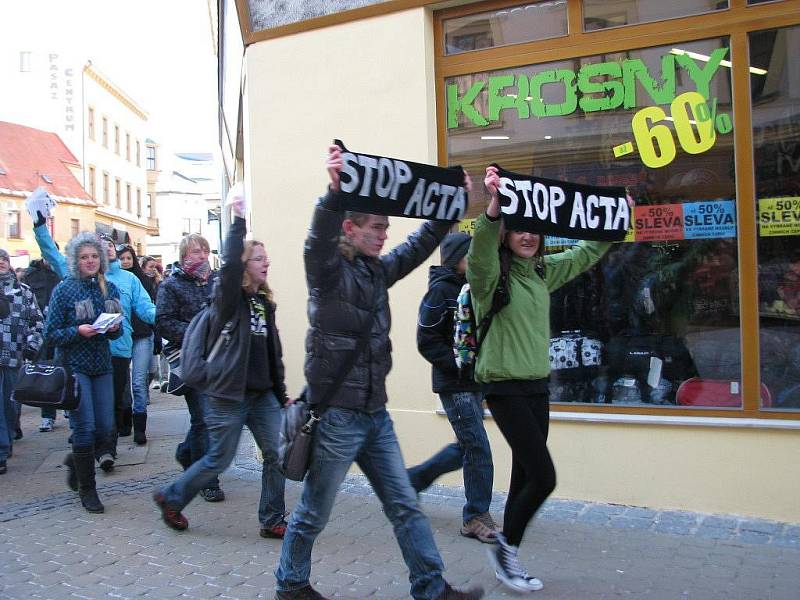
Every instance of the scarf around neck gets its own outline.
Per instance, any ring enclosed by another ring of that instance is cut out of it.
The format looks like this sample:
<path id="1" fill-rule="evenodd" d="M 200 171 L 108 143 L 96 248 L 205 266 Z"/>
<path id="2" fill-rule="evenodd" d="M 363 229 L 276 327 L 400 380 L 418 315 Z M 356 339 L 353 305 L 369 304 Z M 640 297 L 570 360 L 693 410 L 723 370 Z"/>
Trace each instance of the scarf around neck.
<path id="1" fill-rule="evenodd" d="M 182 270 L 188 275 L 193 278 L 203 282 L 208 280 L 211 270 L 210 264 L 208 260 L 193 260 L 189 257 L 186 257 L 181 265 Z"/>

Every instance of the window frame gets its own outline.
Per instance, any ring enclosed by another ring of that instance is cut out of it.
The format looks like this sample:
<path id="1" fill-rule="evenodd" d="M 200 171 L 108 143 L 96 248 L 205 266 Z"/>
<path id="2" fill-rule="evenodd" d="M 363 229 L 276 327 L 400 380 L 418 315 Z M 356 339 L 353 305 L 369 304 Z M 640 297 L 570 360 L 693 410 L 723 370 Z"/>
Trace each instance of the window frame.
<path id="1" fill-rule="evenodd" d="M 443 20 L 451 18 L 519 4 L 518 0 L 493 0 L 470 4 L 434 12 L 434 64 L 436 97 L 437 145 L 439 164 L 447 164 L 447 120 L 445 96 L 445 80 L 451 77 L 598 55 L 727 36 L 730 44 L 733 67 L 731 71 L 734 111 L 733 131 L 736 180 L 737 240 L 739 256 L 739 295 L 742 407 L 738 409 L 704 408 L 700 409 L 602 405 L 552 404 L 552 410 L 558 412 L 667 416 L 752 418 L 793 420 L 798 418 L 798 410 L 760 408 L 760 389 L 758 279 L 754 168 L 751 113 L 748 33 L 800 24 L 800 7 L 783 3 L 747 5 L 745 0 L 731 0 L 728 10 L 711 13 L 587 32 L 583 31 L 582 1 L 568 0 L 567 11 L 569 30 L 566 36 L 445 56 Z"/>

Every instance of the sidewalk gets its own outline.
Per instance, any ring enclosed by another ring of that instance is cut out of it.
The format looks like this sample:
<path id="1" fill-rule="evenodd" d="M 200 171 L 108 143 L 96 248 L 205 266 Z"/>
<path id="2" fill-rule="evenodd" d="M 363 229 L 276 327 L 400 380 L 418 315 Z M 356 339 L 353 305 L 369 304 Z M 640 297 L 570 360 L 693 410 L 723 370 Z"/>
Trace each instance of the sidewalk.
<path id="1" fill-rule="evenodd" d="M 66 451 L 67 426 L 59 414 L 58 427 L 53 433 L 38 433 L 38 412 L 26 407 L 23 418 L 24 439 L 16 443 L 7 474 L 0 476 L 0 599 L 135 598 L 237 599 L 274 597 L 274 570 L 280 551 L 280 541 L 260 539 L 256 514 L 260 476 L 245 434 L 236 464 L 222 478 L 227 501 L 213 505 L 198 499 L 185 510 L 191 529 L 176 533 L 162 524 L 149 492 L 178 474 L 172 455 L 189 422 L 181 399 L 154 393 L 148 428 L 149 445 L 145 450 L 121 450 L 122 465 L 110 475 L 98 474 L 98 482 L 107 513 L 93 516 L 82 509 L 75 493 L 65 489 L 63 470 L 56 459 Z M 656 599 L 800 599 L 800 526 L 716 516 L 556 500 L 548 502 L 530 529 L 521 549 L 521 561 L 546 584 L 534 598 L 593 599 L 624 597 Z M 340 598 L 408 599 L 407 573 L 389 525 L 368 485 L 360 476 L 347 477 L 329 524 L 314 546 L 312 582 L 324 594 Z M 421 498 L 447 568 L 446 578 L 454 584 L 479 583 L 486 588 L 488 598 L 520 598 L 498 585 L 485 557 L 485 545 L 458 535 L 462 491 L 437 486 Z M 291 482 L 287 487 L 287 506 L 294 506 L 302 486 Z M 502 495 L 495 495 L 494 516 L 502 518 Z"/>

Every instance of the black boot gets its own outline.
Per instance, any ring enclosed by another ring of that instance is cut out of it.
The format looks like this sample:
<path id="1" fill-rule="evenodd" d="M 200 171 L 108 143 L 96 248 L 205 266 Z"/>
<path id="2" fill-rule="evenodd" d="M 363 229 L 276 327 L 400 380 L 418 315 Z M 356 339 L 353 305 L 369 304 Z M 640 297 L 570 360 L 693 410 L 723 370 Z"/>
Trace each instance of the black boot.
<path id="1" fill-rule="evenodd" d="M 118 424 L 118 431 L 120 437 L 126 437 L 131 434 L 132 424 L 132 408 L 126 408 L 121 411 L 120 420 Z"/>
<path id="2" fill-rule="evenodd" d="M 78 492 L 83 506 L 89 513 L 104 513 L 104 507 L 97 494 L 95 479 L 95 467 L 94 450 L 92 446 L 74 448 L 72 453 L 78 482 Z"/>
<path id="3" fill-rule="evenodd" d="M 133 421 L 134 441 L 136 445 L 145 445 L 147 442 L 146 433 L 147 413 L 134 413 L 132 417 Z"/>
<path id="4" fill-rule="evenodd" d="M 68 453 L 63 462 L 63 465 L 67 467 L 67 479 L 66 479 L 68 487 L 73 491 L 78 491 L 78 484 L 77 473 L 76 473 L 74 457 L 72 453 Z"/>

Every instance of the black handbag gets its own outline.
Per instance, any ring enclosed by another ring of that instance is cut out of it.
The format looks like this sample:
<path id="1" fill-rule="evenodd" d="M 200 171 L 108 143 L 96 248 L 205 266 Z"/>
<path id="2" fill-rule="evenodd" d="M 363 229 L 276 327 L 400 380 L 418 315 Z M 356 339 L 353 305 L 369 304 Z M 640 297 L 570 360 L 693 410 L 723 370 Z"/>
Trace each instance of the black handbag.
<path id="1" fill-rule="evenodd" d="M 181 350 L 177 349 L 165 355 L 169 367 L 169 371 L 166 392 L 170 394 L 180 396 L 185 395 L 187 388 L 181 377 Z"/>
<path id="2" fill-rule="evenodd" d="M 12 393 L 12 399 L 18 403 L 34 407 L 49 408 L 56 410 L 74 410 L 78 408 L 80 400 L 79 389 L 79 383 L 68 364 L 67 358 L 62 355 L 52 360 L 40 360 L 25 362 L 18 372 L 16 384 Z M 46 354 L 42 351 L 40 355 Z"/>
<path id="3" fill-rule="evenodd" d="M 310 463 L 316 426 L 333 395 L 338 391 L 346 376 L 351 370 L 369 340 L 376 309 L 374 301 L 367 324 L 364 328 L 354 351 L 348 355 L 335 379 L 327 389 L 320 402 L 311 404 L 306 400 L 307 388 L 302 391 L 300 397 L 284 411 L 281 428 L 278 451 L 278 461 L 279 469 L 286 478 L 295 481 L 302 481 L 307 473 Z"/>

